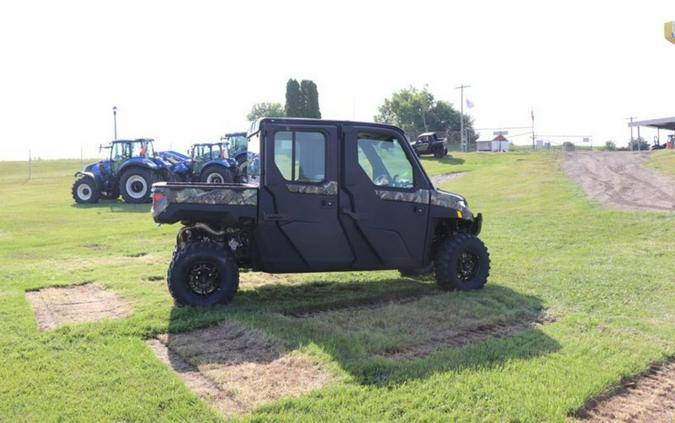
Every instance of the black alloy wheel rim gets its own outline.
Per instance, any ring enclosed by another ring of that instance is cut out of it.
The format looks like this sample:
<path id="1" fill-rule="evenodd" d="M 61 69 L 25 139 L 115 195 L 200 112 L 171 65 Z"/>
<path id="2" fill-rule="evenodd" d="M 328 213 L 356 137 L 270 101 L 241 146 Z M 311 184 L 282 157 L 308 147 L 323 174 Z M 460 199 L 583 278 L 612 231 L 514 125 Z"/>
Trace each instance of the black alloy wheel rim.
<path id="1" fill-rule="evenodd" d="M 464 282 L 470 281 L 474 278 L 478 271 L 479 265 L 479 261 L 478 256 L 470 252 L 462 252 L 458 258 L 457 265 L 457 275 L 458 279 Z"/>
<path id="2" fill-rule="evenodd" d="M 201 296 L 208 296 L 217 290 L 219 286 L 220 274 L 215 265 L 208 263 L 197 263 L 191 267 L 188 273 L 188 284 L 192 292 Z"/>

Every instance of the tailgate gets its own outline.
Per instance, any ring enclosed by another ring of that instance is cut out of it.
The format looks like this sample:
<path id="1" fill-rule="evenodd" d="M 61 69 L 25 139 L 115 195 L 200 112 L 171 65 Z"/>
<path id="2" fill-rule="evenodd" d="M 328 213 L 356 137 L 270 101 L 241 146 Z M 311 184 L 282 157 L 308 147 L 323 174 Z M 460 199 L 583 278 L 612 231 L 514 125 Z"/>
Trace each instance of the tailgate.
<path id="1" fill-rule="evenodd" d="M 162 182 L 153 184 L 152 193 L 152 210 L 153 219 L 158 223 L 174 223 L 179 221 L 202 222 L 235 223 L 243 218 L 248 220 L 256 218 L 258 189 L 256 185 L 244 184 L 220 184 Z"/>

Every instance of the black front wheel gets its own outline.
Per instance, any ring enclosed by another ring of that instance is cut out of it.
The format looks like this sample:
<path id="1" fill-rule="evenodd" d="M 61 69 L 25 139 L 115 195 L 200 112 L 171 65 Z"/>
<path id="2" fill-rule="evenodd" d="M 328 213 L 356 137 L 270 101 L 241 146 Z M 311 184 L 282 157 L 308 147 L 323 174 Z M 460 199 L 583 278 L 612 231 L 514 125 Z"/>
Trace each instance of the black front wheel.
<path id="1" fill-rule="evenodd" d="M 481 240 L 475 235 L 463 233 L 456 233 L 442 243 L 438 251 L 435 262 L 435 271 L 437 283 L 442 290 L 479 290 L 486 284 L 490 268 L 490 260 L 488 250 Z"/>
<path id="2" fill-rule="evenodd" d="M 204 306 L 229 303 L 238 289 L 239 279 L 239 273 L 235 258 L 229 249 L 213 242 L 207 241 L 202 241 L 191 244 L 175 253 L 168 272 L 168 288 L 176 303 L 182 305 Z"/>
<path id="3" fill-rule="evenodd" d="M 71 191 L 73 197 L 76 202 L 80 204 L 93 203 L 97 203 L 99 199 L 101 194 L 96 185 L 95 181 L 90 177 L 81 177 L 76 180 L 73 186 Z"/>

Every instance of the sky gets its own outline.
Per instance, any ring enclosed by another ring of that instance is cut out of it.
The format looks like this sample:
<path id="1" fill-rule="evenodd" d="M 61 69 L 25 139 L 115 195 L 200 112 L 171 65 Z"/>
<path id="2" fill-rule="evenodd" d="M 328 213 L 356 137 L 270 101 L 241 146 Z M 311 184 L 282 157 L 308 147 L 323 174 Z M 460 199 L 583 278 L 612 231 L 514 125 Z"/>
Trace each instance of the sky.
<path id="1" fill-rule="evenodd" d="M 154 137 L 156 149 L 186 150 L 191 143 L 217 140 L 223 133 L 248 129 L 246 114 L 256 102 L 283 102 L 287 78 L 315 80 L 318 87 L 323 118 L 371 121 L 385 98 L 401 88 L 427 86 L 436 97 L 460 106 L 458 84 L 472 85 L 464 93 L 475 106 L 468 111 L 478 128 L 530 126 L 530 111 L 534 111 L 536 136 L 556 143 L 581 139 L 551 135 L 590 136 L 596 146 L 610 139 L 622 146 L 630 137 L 625 118 L 633 115 L 641 119 L 675 116 L 675 44 L 668 43 L 663 36 L 663 23 L 675 19 L 673 1 L 420 1 L 189 1 L 6 1 L 0 2 L 0 160 L 22 160 L 28 157 L 60 158 L 99 157 L 98 146 L 113 139 L 112 106 L 118 107 L 118 138 Z M 515 143 L 530 143 L 529 130 L 509 130 Z M 480 130 L 481 137 L 492 136 L 492 129 Z M 642 135 L 651 140 L 655 132 L 644 130 Z"/>

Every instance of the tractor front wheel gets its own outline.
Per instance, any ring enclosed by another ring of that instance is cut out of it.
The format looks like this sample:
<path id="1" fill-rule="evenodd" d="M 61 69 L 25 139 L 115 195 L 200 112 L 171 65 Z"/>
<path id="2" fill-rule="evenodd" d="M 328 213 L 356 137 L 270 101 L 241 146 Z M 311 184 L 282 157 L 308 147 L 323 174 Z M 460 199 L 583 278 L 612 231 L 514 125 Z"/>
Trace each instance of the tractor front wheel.
<path id="1" fill-rule="evenodd" d="M 123 198 L 127 203 L 149 203 L 151 200 L 151 184 L 157 180 L 155 173 L 148 169 L 136 168 L 127 170 L 123 173 L 120 179 L 120 191 Z"/>
<path id="2" fill-rule="evenodd" d="M 96 186 L 95 182 L 92 178 L 88 177 L 82 177 L 77 179 L 73 185 L 72 190 L 72 195 L 75 201 L 80 204 L 93 203 L 97 203 L 100 197 L 100 192 Z"/>
<path id="3" fill-rule="evenodd" d="M 239 283 L 239 273 L 237 264 L 234 256 L 228 248 L 210 241 L 199 241 L 191 244 L 175 253 L 168 272 L 168 288 L 177 305 L 205 306 L 230 303 L 237 290 Z"/>
<path id="4" fill-rule="evenodd" d="M 440 247 L 434 263 L 437 283 L 442 290 L 479 290 L 486 284 L 490 268 L 490 262 L 488 250 L 481 240 L 473 234 L 457 233 L 444 241 Z"/>

